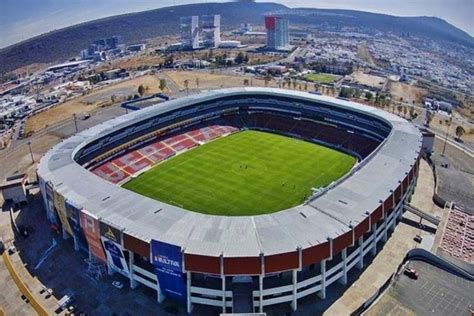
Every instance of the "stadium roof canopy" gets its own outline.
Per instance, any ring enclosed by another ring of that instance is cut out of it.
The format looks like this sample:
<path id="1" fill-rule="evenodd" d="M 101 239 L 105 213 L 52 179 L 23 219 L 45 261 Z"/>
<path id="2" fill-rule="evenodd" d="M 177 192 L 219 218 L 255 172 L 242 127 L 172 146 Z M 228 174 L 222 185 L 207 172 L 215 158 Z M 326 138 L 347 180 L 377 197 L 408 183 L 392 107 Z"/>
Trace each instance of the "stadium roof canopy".
<path id="1" fill-rule="evenodd" d="M 407 176 L 419 156 L 422 139 L 419 130 L 409 122 L 390 113 L 371 107 L 343 100 L 301 92 L 266 88 L 235 88 L 211 91 L 174 100 L 121 116 L 79 133 L 59 143 L 43 157 L 38 167 L 38 174 L 44 179 L 51 182 L 55 190 L 107 223 L 122 229 L 129 234 L 145 241 L 155 239 L 181 246 L 186 253 L 211 256 L 242 257 L 275 254 L 289 252 L 319 244 L 350 231 L 385 201 Z M 115 185 L 93 174 L 77 163 L 73 159 L 78 150 L 94 140 L 125 126 L 134 125 L 145 119 L 176 109 L 200 102 L 234 95 L 261 95 L 289 97 L 299 100 L 311 101 L 370 115 L 391 125 L 392 129 L 389 135 L 376 151 L 359 164 L 346 178 L 317 198 L 294 208 L 270 214 L 252 216 L 232 217 L 209 215 L 188 211 L 138 194 Z"/>

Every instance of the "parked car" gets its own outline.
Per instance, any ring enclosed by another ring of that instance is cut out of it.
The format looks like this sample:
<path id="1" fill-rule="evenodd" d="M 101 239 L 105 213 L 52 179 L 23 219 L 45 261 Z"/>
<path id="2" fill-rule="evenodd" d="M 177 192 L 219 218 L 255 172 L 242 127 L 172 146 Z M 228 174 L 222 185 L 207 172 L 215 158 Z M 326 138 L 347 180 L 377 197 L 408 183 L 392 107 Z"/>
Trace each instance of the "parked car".
<path id="1" fill-rule="evenodd" d="M 404 273 L 407 276 L 412 279 L 417 280 L 419 276 L 418 272 L 415 270 L 411 268 L 405 268 Z"/>
<path id="2" fill-rule="evenodd" d="M 418 243 L 421 243 L 423 239 L 420 235 L 416 235 L 414 238 L 414 241 Z"/>

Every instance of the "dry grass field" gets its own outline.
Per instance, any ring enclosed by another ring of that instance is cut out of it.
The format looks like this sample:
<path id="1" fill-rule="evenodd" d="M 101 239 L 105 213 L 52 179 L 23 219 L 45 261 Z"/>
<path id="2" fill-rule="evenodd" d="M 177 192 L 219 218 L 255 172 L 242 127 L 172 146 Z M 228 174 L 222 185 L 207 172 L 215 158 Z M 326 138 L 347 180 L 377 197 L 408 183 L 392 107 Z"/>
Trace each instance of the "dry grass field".
<path id="1" fill-rule="evenodd" d="M 378 76 L 367 74 L 360 72 L 355 72 L 351 75 L 358 83 L 372 87 L 378 88 L 382 88 L 385 84 L 387 80 L 386 78 Z"/>
<path id="2" fill-rule="evenodd" d="M 265 86 L 265 80 L 253 78 L 251 80 L 249 76 L 235 75 L 230 75 L 218 73 L 214 73 L 185 71 L 170 71 L 165 73 L 170 79 L 174 81 L 176 85 L 182 89 L 185 89 L 184 82 L 185 80 L 189 80 L 189 88 L 194 89 L 198 88 L 202 90 L 221 88 L 240 87 L 244 86 L 244 79 L 248 79 L 253 84 L 251 85 L 261 87 Z M 277 83 L 274 81 L 270 81 L 268 85 L 270 87 L 278 87 Z M 199 87 L 197 87 L 197 78 L 199 82 Z"/>
<path id="3" fill-rule="evenodd" d="M 112 95 L 120 96 L 126 93 L 126 95 L 136 93 L 139 85 L 143 85 L 149 88 L 145 94 L 151 94 L 159 92 L 159 78 L 151 75 L 135 78 L 111 85 L 103 87 L 83 96 L 78 97 L 58 105 L 35 115 L 27 119 L 25 129 L 25 134 L 38 131 L 48 126 L 70 118 L 75 114 L 78 115 L 85 114 L 98 108 L 108 106 L 112 104 L 111 99 Z"/>
<path id="4" fill-rule="evenodd" d="M 418 103 L 422 102 L 423 97 L 427 95 L 428 91 L 424 89 L 410 85 L 405 83 L 391 81 L 388 83 L 390 92 L 394 98 L 394 100 L 400 100 L 400 98 L 403 98 L 404 102 L 411 103 L 414 101 Z"/>

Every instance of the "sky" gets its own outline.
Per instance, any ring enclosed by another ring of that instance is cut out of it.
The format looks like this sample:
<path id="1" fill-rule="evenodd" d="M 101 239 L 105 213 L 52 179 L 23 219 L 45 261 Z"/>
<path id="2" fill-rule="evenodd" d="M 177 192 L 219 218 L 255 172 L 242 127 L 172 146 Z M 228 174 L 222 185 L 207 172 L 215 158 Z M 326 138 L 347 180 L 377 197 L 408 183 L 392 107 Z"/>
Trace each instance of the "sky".
<path id="1" fill-rule="evenodd" d="M 213 1 L 173 0 L 0 0 L 0 48 L 5 47 L 34 36 L 53 30 L 96 19 L 126 13 L 142 11 L 173 5 L 202 2 L 226 2 L 217 0 Z M 289 7 L 304 7 L 321 8 L 350 9 L 402 16 L 435 16 L 443 19 L 474 36 L 474 0 L 270 0 L 257 2 L 275 2 L 283 4 Z"/>

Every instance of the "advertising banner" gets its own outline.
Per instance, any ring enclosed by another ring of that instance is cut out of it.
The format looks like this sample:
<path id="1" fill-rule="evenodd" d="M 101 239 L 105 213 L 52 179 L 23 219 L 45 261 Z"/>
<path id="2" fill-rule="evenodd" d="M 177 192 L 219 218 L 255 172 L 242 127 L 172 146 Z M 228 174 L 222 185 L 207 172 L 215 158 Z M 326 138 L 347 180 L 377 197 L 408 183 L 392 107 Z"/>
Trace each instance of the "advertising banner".
<path id="1" fill-rule="evenodd" d="M 103 243 L 107 258 L 107 262 L 111 268 L 129 278 L 129 271 L 126 259 L 125 258 L 122 249 L 120 245 L 114 242 L 103 236 L 100 237 Z"/>
<path id="2" fill-rule="evenodd" d="M 96 217 L 91 214 L 85 210 L 80 211 L 80 224 L 82 228 L 87 241 L 90 253 L 98 260 L 106 263 L 107 261 L 101 242 L 100 238 L 99 223 Z"/>
<path id="3" fill-rule="evenodd" d="M 70 227 L 65 204 L 65 199 L 61 194 L 54 190 L 53 195 L 53 203 L 60 220 L 62 226 L 71 237 L 73 234 L 71 227 Z"/>
<path id="4" fill-rule="evenodd" d="M 99 223 L 100 231 L 100 235 L 120 245 L 121 243 L 121 230 L 119 230 L 119 229 L 102 222 Z"/>
<path id="5" fill-rule="evenodd" d="M 67 215 L 69 220 L 69 224 L 76 239 L 80 248 L 87 250 L 87 242 L 83 231 L 80 224 L 80 219 L 81 207 L 75 206 L 71 201 L 67 200 L 66 201 L 65 203 Z"/>
<path id="6" fill-rule="evenodd" d="M 128 267 L 127 262 L 124 255 L 121 244 L 121 239 L 122 231 L 119 229 L 103 222 L 99 223 L 101 239 L 106 253 L 108 263 L 110 267 L 124 275 L 124 276 L 129 277 L 129 271 Z"/>
<path id="7" fill-rule="evenodd" d="M 53 224 L 58 225 L 58 220 L 54 209 L 53 198 L 54 200 L 53 193 L 53 188 L 52 186 L 48 181 L 45 186 L 46 188 L 46 201 L 45 201 L 47 213 L 48 220 Z"/>
<path id="8" fill-rule="evenodd" d="M 167 297 L 185 303 L 187 299 L 186 284 L 186 280 L 183 271 L 182 263 L 183 261 L 181 247 L 162 242 L 155 240 L 151 240 L 151 247 L 152 263 L 154 267 L 162 293 Z"/>

